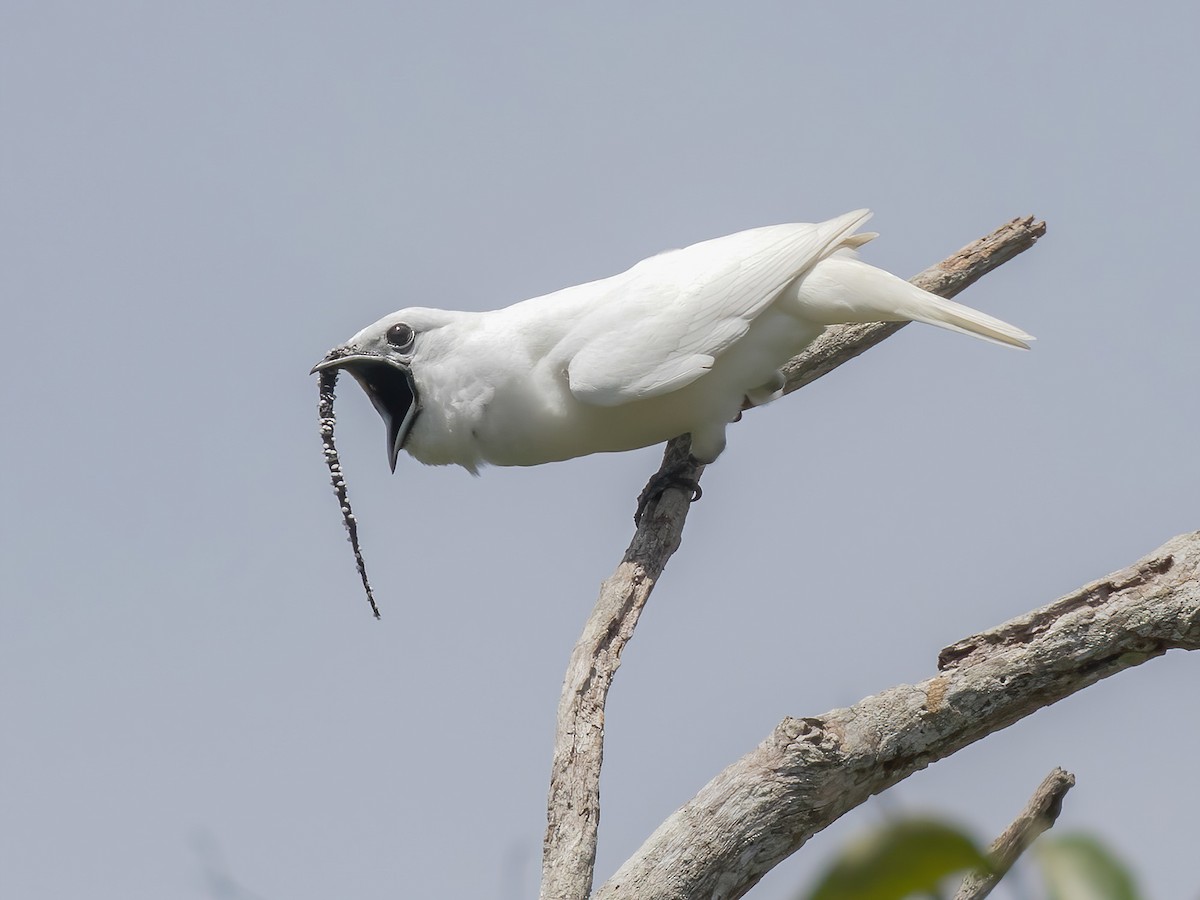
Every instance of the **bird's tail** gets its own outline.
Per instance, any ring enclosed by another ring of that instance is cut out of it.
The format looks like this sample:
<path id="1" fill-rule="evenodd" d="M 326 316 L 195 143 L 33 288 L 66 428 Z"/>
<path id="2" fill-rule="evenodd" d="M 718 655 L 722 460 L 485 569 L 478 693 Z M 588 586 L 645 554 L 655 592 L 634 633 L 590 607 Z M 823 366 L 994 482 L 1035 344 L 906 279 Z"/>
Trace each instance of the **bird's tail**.
<path id="1" fill-rule="evenodd" d="M 845 255 L 835 255 L 822 260 L 801 279 L 797 286 L 804 312 L 825 324 L 882 321 L 917 321 L 974 336 L 1001 345 L 1026 349 L 1033 336 L 999 319 L 959 303 L 939 297 L 887 272 Z"/>

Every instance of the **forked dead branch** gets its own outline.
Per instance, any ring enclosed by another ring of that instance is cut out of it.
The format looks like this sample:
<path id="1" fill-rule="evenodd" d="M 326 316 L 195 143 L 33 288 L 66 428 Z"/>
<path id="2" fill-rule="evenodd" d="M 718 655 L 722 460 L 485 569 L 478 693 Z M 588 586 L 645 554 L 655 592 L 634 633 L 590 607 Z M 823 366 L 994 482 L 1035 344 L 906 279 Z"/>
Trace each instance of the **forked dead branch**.
<path id="1" fill-rule="evenodd" d="M 895 687 L 850 708 L 807 719 L 785 719 L 758 748 L 714 778 L 693 800 L 671 816 L 596 894 L 596 898 L 734 898 L 743 896 L 763 875 L 846 811 L 931 763 L 1093 682 L 1174 648 L 1200 647 L 1200 533 L 1178 537 L 1147 559 L 1028 616 L 944 650 L 943 672 L 920 685 Z M 687 490 L 668 490 L 648 510 L 620 564 L 608 579 L 572 655 L 560 700 L 543 857 L 542 900 L 583 900 L 591 895 L 596 845 L 606 696 L 623 650 L 666 563 L 679 544 L 689 507 Z M 1014 220 L 912 280 L 928 290 L 949 297 L 1029 247 L 1045 233 L 1045 224 L 1030 218 Z M 787 367 L 787 392 L 818 378 L 894 333 L 902 324 L 837 326 Z M 686 437 L 669 443 L 662 468 L 699 479 L 703 466 L 681 469 L 688 457 Z"/>
<path id="2" fill-rule="evenodd" d="M 804 719 L 787 718 L 754 750 L 719 774 L 682 808 L 672 815 L 596 894 L 596 898 L 651 900 L 743 896 L 765 873 L 846 812 L 926 766 L 1104 678 L 1157 657 L 1172 649 L 1200 650 L 1200 534 L 1180 535 L 1133 565 L 1087 585 L 1049 605 L 966 640 L 972 651 L 958 657 L 956 644 L 939 673 L 916 685 L 900 685 L 847 707 Z"/>

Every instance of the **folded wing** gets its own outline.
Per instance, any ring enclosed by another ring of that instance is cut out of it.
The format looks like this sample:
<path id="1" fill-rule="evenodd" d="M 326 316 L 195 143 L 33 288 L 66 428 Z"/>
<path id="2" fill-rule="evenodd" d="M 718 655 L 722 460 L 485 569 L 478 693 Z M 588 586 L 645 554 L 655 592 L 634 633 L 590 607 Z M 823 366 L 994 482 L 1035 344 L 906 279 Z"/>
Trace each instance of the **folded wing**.
<path id="1" fill-rule="evenodd" d="M 693 382 L 711 368 L 716 358 L 746 333 L 751 323 L 792 280 L 841 246 L 858 246 L 852 233 L 871 216 L 868 210 L 858 210 L 823 223 L 778 225 L 758 228 L 658 255 L 607 281 L 603 295 L 568 330 L 564 344 L 571 350 L 567 371 L 572 394 L 583 402 L 601 406 L 615 406 L 668 393 Z"/>

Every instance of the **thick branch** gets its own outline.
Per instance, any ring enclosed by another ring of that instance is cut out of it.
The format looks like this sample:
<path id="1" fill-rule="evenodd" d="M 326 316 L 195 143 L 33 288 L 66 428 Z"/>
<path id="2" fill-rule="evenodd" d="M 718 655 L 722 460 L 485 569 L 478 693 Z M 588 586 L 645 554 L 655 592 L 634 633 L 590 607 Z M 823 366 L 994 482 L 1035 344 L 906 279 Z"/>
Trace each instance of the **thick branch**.
<path id="1" fill-rule="evenodd" d="M 610 682 L 620 662 L 621 653 L 662 570 L 678 546 L 688 511 L 687 495 L 681 490 L 667 490 L 659 501 L 650 504 L 619 567 L 602 586 L 599 599 L 572 654 L 559 705 L 543 855 L 542 900 L 585 900 L 591 891 L 599 815 L 599 780 L 603 749 L 604 708 Z M 1010 222 L 912 279 L 919 285 L 948 298 L 1029 247 L 1045 232 L 1045 224 L 1030 217 Z M 818 378 L 892 334 L 901 326 L 890 324 L 833 327 L 786 367 L 787 393 Z M 687 436 L 669 442 L 661 471 L 671 470 L 698 481 L 704 467 L 689 464 Z"/>
<path id="2" fill-rule="evenodd" d="M 1020 814 L 990 846 L 988 854 L 992 871 L 971 873 L 964 880 L 953 900 L 982 900 L 987 897 L 1020 856 L 1034 840 L 1054 824 L 1060 814 L 1064 797 L 1075 784 L 1075 776 L 1057 767 L 1045 778 Z"/>
<path id="3" fill-rule="evenodd" d="M 662 825 L 598 892 L 596 899 L 674 900 L 741 897 L 769 870 L 844 813 L 924 767 L 1095 682 L 1176 648 L 1200 650 L 1200 532 L 1178 536 L 1139 562 L 1022 617 L 957 643 L 942 652 L 937 675 L 917 685 L 902 685 L 816 718 L 785 719 L 758 748 L 722 772 Z"/>

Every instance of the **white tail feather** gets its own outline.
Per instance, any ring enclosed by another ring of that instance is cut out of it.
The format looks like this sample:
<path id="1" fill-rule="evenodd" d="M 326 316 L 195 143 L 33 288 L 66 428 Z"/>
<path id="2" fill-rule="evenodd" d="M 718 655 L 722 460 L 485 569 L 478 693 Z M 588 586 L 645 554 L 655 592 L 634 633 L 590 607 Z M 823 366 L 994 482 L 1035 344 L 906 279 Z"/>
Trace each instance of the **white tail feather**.
<path id="1" fill-rule="evenodd" d="M 795 292 L 804 316 L 825 325 L 859 322 L 888 321 L 917 321 L 966 334 L 1001 345 L 1025 349 L 1034 338 L 1022 330 L 994 317 L 959 303 L 939 297 L 887 272 L 846 256 L 836 255 L 821 261 L 787 290 Z"/>

